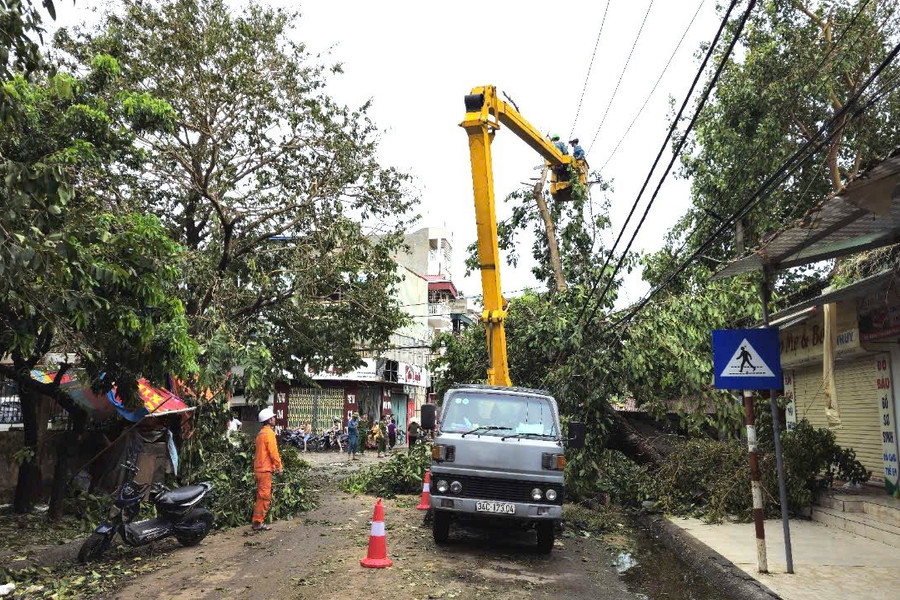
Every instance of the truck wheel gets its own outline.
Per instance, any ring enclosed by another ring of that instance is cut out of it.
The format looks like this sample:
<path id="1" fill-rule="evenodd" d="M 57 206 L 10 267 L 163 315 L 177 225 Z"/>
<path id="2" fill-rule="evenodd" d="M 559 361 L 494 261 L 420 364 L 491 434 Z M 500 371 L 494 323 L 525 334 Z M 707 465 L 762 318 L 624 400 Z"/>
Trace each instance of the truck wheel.
<path id="1" fill-rule="evenodd" d="M 450 519 L 449 513 L 442 511 L 434 511 L 432 524 L 433 536 L 434 541 L 439 544 L 446 543 L 449 537 Z"/>
<path id="2" fill-rule="evenodd" d="M 552 550 L 554 543 L 555 532 L 554 531 L 554 523 L 548 520 L 538 522 L 535 528 L 537 533 L 537 548 L 539 553 L 544 554 L 549 554 Z"/>

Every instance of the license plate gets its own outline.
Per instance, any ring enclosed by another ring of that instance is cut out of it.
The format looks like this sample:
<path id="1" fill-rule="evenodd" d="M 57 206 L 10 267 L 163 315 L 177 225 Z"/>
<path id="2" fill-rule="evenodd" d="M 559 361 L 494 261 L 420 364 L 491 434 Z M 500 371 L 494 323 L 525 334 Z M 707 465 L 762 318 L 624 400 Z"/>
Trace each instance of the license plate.
<path id="1" fill-rule="evenodd" d="M 485 512 L 501 514 L 508 514 L 512 515 L 515 514 L 515 505 L 511 503 L 494 502 L 486 501 L 476 501 L 476 511 L 481 512 Z"/>

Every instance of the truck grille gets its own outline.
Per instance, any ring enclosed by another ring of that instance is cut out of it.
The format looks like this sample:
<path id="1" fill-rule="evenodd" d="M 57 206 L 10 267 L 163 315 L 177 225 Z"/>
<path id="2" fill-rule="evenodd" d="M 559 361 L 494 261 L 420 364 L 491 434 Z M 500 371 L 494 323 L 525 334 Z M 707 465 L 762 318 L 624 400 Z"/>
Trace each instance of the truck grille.
<path id="1" fill-rule="evenodd" d="M 438 479 L 445 479 L 449 482 L 458 481 L 462 484 L 462 491 L 458 496 L 448 491 L 446 496 L 453 496 L 471 498 L 540 504 L 562 505 L 564 496 L 564 486 L 539 482 L 456 475 L 445 475 L 434 473 L 432 479 L 432 487 Z M 545 492 L 549 489 L 555 489 L 558 495 L 556 500 L 552 502 L 545 499 L 536 502 L 531 497 L 531 490 L 537 487 Z"/>

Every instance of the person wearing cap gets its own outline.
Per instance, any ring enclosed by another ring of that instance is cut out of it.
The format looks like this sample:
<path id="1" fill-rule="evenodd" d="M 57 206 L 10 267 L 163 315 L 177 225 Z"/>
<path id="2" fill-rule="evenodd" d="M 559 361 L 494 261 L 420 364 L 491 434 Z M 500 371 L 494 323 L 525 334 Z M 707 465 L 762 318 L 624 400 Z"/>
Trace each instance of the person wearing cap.
<path id="1" fill-rule="evenodd" d="M 573 146 L 573 157 L 577 160 L 583 160 L 585 157 L 585 153 L 583 149 L 579 144 L 579 138 L 574 138 L 568 142 Z"/>
<path id="2" fill-rule="evenodd" d="M 561 137 L 557 134 L 553 134 L 550 138 L 551 141 L 563 155 L 568 155 L 568 149 L 565 143 L 561 142 Z"/>
<path id="3" fill-rule="evenodd" d="M 252 528 L 256 531 L 272 529 L 264 521 L 272 499 L 271 488 L 273 472 L 281 474 L 283 470 L 274 429 L 275 421 L 274 411 L 270 408 L 265 408 L 259 412 L 259 420 L 263 425 L 256 437 L 256 448 L 254 462 L 254 469 L 257 485 L 257 496 L 252 519 Z"/>

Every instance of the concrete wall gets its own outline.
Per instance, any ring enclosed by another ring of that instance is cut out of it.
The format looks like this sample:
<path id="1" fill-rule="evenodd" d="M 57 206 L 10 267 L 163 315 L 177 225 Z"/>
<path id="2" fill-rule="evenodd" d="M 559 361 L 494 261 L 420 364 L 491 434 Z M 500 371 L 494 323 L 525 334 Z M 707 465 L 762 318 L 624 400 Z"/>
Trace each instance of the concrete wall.
<path id="1" fill-rule="evenodd" d="M 448 279 L 452 279 L 452 272 L 453 238 L 452 233 L 442 228 L 422 228 L 422 229 L 406 234 L 404 241 L 409 247 L 409 252 L 399 252 L 394 258 L 400 264 L 421 275 L 445 275 Z M 437 248 L 432 248 L 433 244 Z"/>

